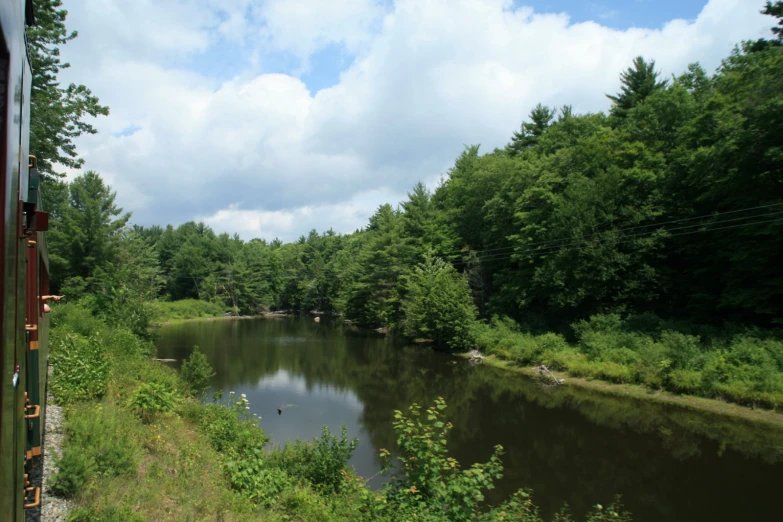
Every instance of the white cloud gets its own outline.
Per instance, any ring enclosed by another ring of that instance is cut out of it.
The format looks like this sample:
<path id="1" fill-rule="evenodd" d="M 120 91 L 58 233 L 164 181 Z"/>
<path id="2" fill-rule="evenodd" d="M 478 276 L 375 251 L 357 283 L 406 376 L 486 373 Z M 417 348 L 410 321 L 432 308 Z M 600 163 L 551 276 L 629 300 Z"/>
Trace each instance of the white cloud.
<path id="1" fill-rule="evenodd" d="M 268 0 L 260 5 L 256 11 L 258 17 L 264 21 L 266 32 L 277 49 L 293 53 L 305 59 L 322 47 L 332 44 L 342 44 L 350 51 L 357 52 L 370 40 L 372 31 L 386 10 L 378 0 L 343 0 L 336 2 L 326 2 L 322 0 Z"/>
<path id="2" fill-rule="evenodd" d="M 396 203 L 417 180 L 433 180 L 447 169 L 465 144 L 481 143 L 485 151 L 503 145 L 535 103 L 572 104 L 578 113 L 606 109 L 605 93 L 618 90 L 618 74 L 639 54 L 655 59 L 664 74 L 680 73 L 694 60 L 713 70 L 738 41 L 766 35 L 773 19 L 759 15 L 756 3 L 739 0 L 711 0 L 693 22 L 674 20 L 660 29 L 615 30 L 593 22 L 571 24 L 567 15 L 538 15 L 529 8 L 512 9 L 508 0 L 399 0 L 390 11 L 371 1 L 329 2 L 267 2 L 259 6 L 246 0 L 186 2 L 86 2 L 69 6 L 69 24 L 80 30 L 80 37 L 62 52 L 72 64 L 65 79 L 85 83 L 113 110 L 110 117 L 98 120 L 99 135 L 80 138 L 79 147 L 88 167 L 102 173 L 119 192 L 118 200 L 142 223 L 176 223 L 201 218 L 216 228 L 252 237 L 293 239 L 312 228 L 349 232 L 362 225 L 381 202 Z M 339 42 L 358 56 L 336 85 L 312 94 L 301 80 L 286 74 L 242 74 L 224 82 L 192 66 L 228 36 L 251 47 L 273 43 L 276 49 L 306 58 L 324 46 Z M 131 126 L 141 129 L 129 136 L 114 135 Z"/>
<path id="3" fill-rule="evenodd" d="M 324 231 L 330 228 L 344 232 L 351 232 L 365 226 L 368 217 L 382 204 L 401 200 L 405 194 L 387 192 L 381 189 L 355 194 L 349 201 L 330 204 L 323 204 L 297 207 L 290 210 L 269 211 L 256 209 L 246 210 L 232 204 L 226 209 L 219 210 L 211 215 L 197 217 L 218 232 L 239 233 L 241 237 L 250 238 L 256 237 L 269 239 L 278 238 L 287 242 L 296 240 L 300 236 L 313 229 Z"/>

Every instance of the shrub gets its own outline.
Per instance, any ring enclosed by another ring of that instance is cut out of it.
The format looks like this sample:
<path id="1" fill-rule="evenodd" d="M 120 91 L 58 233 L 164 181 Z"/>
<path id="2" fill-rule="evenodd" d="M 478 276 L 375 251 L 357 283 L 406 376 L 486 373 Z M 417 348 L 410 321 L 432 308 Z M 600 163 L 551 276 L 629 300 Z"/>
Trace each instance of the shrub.
<path id="1" fill-rule="evenodd" d="M 398 520 L 410 519 L 463 521 L 474 520 L 484 499 L 482 491 L 493 487 L 495 480 L 501 478 L 503 469 L 500 459 L 503 447 L 497 446 L 489 461 L 483 464 L 477 463 L 467 470 L 463 470 L 455 459 L 447 456 L 447 437 L 454 425 L 444 422 L 445 401 L 439 397 L 432 406 L 425 411 L 426 420 L 422 419 L 422 409 L 414 403 L 409 409 L 410 415 L 406 417 L 401 411 L 395 411 L 393 424 L 400 453 L 399 459 L 404 475 L 394 475 L 383 491 L 390 511 Z M 382 448 L 380 457 L 384 462 L 384 473 L 392 472 L 391 452 Z"/>
<path id="2" fill-rule="evenodd" d="M 672 368 L 693 369 L 701 353 L 701 341 L 699 337 L 687 335 L 672 331 L 664 331 L 661 335 L 660 344 L 666 348 L 667 357 L 672 361 Z"/>
<path id="3" fill-rule="evenodd" d="M 155 347 L 153 343 L 143 339 L 135 334 L 128 328 L 119 327 L 117 328 L 107 329 L 102 335 L 106 348 L 107 352 L 117 356 L 133 358 L 148 357 L 155 353 Z"/>
<path id="4" fill-rule="evenodd" d="M 674 369 L 669 375 L 669 381 L 670 387 L 675 391 L 690 394 L 696 394 L 701 390 L 702 384 L 702 375 L 699 371 L 683 369 Z"/>
<path id="5" fill-rule="evenodd" d="M 51 362 L 54 367 L 51 384 L 52 393 L 59 404 L 70 404 L 77 401 L 100 397 L 104 392 L 108 376 L 109 365 L 105 356 L 103 347 L 96 337 L 85 338 L 81 335 L 68 333 L 62 338 L 57 339 L 57 346 L 53 348 L 54 353 L 51 357 Z"/>
<path id="6" fill-rule="evenodd" d="M 128 400 L 128 406 L 136 410 L 143 422 L 150 422 L 153 417 L 160 413 L 172 411 L 177 400 L 174 395 L 173 391 L 158 383 L 142 383 L 134 392 Z"/>
<path id="7" fill-rule="evenodd" d="M 226 474 L 233 489 L 244 495 L 252 501 L 268 507 L 276 503 L 281 493 L 295 486 L 294 480 L 282 469 L 268 466 L 264 457 L 263 450 L 256 448 L 252 452 L 236 460 L 228 460 L 225 465 Z"/>
<path id="8" fill-rule="evenodd" d="M 283 449 L 271 453 L 267 459 L 268 466 L 277 467 L 296 479 L 307 481 L 318 491 L 326 493 L 341 493 L 345 479 L 343 472 L 347 463 L 358 444 L 358 439 L 349 440 L 347 436 L 347 427 L 342 425 L 340 439 L 330 433 L 328 426 L 323 426 L 321 436 L 310 442 L 298 440 L 292 443 L 287 443 Z"/>
<path id="9" fill-rule="evenodd" d="M 83 452 L 81 448 L 74 445 L 68 445 L 63 449 L 61 457 L 57 459 L 58 472 L 52 479 L 51 489 L 54 495 L 65 498 L 71 498 L 75 497 L 95 474 L 95 463 L 94 458 Z"/>
<path id="10" fill-rule="evenodd" d="M 50 314 L 51 326 L 54 329 L 66 329 L 70 332 L 76 333 L 87 338 L 105 327 L 103 321 L 92 315 L 89 309 L 76 303 L 58 303 L 53 306 Z"/>
<path id="11" fill-rule="evenodd" d="M 254 453 L 256 449 L 261 450 L 269 440 L 258 424 L 258 417 L 249 413 L 249 404 L 244 395 L 236 400 L 232 391 L 225 402 L 219 402 L 222 397 L 217 393 L 213 398 L 213 404 L 206 404 L 202 406 L 194 405 L 186 409 L 183 414 L 197 423 L 199 431 L 205 434 L 211 446 L 231 459 L 236 460 L 243 455 L 249 455 Z"/>
<path id="12" fill-rule="evenodd" d="M 210 380 L 215 374 L 205 354 L 201 352 L 198 346 L 194 346 L 194 349 L 189 358 L 184 361 L 180 371 L 182 377 L 189 389 L 192 395 L 197 395 L 205 391 L 209 388 Z"/>

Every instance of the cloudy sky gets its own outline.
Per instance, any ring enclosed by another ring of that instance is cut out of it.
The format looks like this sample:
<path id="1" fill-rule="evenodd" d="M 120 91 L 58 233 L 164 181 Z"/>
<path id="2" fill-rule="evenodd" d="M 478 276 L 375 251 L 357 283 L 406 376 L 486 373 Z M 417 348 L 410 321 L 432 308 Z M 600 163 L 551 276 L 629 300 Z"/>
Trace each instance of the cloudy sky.
<path id="1" fill-rule="evenodd" d="M 419 179 L 433 188 L 466 144 L 480 144 L 485 151 L 504 145 L 535 103 L 572 104 L 576 112 L 607 110 L 606 93 L 618 90 L 618 75 L 637 54 L 655 59 L 664 74 L 680 73 L 695 60 L 712 71 L 739 41 L 767 35 L 774 19 L 760 15 L 762 0 L 237 0 L 64 0 L 69 25 L 80 37 L 63 47 L 63 57 L 73 65 L 62 73 L 63 81 L 84 83 L 111 108 L 111 115 L 97 120 L 98 135 L 81 138 L 77 146 L 88 168 L 101 173 L 118 193 L 120 205 L 133 212 L 133 222 L 147 225 L 202 220 L 218 231 L 238 232 L 242 237 L 291 240 L 312 229 L 350 232 L 362 226 L 380 203 L 398 203 Z"/>

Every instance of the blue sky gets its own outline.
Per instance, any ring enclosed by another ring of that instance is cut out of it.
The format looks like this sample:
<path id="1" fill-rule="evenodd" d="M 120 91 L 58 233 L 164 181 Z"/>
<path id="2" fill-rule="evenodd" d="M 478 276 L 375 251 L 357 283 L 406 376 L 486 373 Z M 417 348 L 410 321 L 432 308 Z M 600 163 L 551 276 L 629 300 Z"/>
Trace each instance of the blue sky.
<path id="1" fill-rule="evenodd" d="M 739 41 L 767 35 L 774 21 L 759 14 L 763 0 L 523 0 L 510 7 L 508 0 L 169 0 L 162 2 L 130 2 L 126 0 L 64 0 L 69 26 L 80 36 L 63 48 L 63 59 L 72 65 L 62 73 L 63 82 L 84 83 L 112 112 L 94 122 L 99 133 L 80 138 L 76 144 L 87 168 L 99 172 L 118 193 L 118 201 L 140 225 L 175 224 L 200 219 L 220 232 L 240 233 L 241 237 L 292 240 L 312 229 L 350 232 L 363 226 L 381 203 L 398 203 L 418 180 L 434 188 L 466 144 L 481 144 L 483 152 L 504 145 L 537 102 L 555 106 L 571 104 L 577 113 L 607 110 L 605 93 L 618 91 L 618 75 L 640 54 L 653 59 L 663 76 L 681 73 L 695 61 L 711 72 Z M 523 4 L 542 14 L 564 14 L 568 16 L 520 17 Z"/>
<path id="2" fill-rule="evenodd" d="M 548 13 L 565 12 L 569 14 L 574 22 L 579 22 L 591 20 L 616 29 L 627 29 L 631 27 L 652 28 L 659 28 L 668 21 L 678 18 L 689 20 L 694 20 L 707 2 L 702 0 L 551 0 L 516 0 L 514 5 L 526 5 L 531 6 L 538 12 Z"/>

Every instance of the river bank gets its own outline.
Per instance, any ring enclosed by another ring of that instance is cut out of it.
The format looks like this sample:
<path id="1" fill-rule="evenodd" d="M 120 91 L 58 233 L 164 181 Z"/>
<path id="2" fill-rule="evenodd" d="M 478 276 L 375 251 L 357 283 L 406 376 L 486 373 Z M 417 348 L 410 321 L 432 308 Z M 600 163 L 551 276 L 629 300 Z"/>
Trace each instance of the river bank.
<path id="1" fill-rule="evenodd" d="M 778 426 L 783 426 L 783 412 L 776 410 L 750 407 L 717 399 L 684 394 L 679 394 L 661 389 L 656 390 L 642 385 L 609 382 L 602 380 L 574 376 L 566 372 L 554 371 L 554 375 L 565 380 L 565 386 L 573 386 L 610 395 L 628 397 L 663 404 L 668 404 L 696 411 L 715 414 Z M 289 314 L 267 313 L 259 315 L 200 317 L 181 318 L 157 323 L 154 326 L 161 326 L 193 322 L 258 319 L 276 319 L 289 317 Z M 538 372 L 532 367 L 518 365 L 513 362 L 494 355 L 488 355 L 484 360 L 485 364 L 524 375 L 530 378 L 538 377 Z M 457 355 L 463 358 L 469 358 L 469 353 Z"/>
<path id="2" fill-rule="evenodd" d="M 713 399 L 688 395 L 682 395 L 662 390 L 652 390 L 639 385 L 610 383 L 605 381 L 574 377 L 566 372 L 555 372 L 553 374 L 558 378 L 564 379 L 562 386 L 571 386 L 602 393 L 602 394 L 627 397 L 664 404 L 668 404 L 697 411 L 742 419 L 747 421 L 764 423 L 783 427 L 783 414 L 775 410 L 757 409 Z M 483 363 L 498 368 L 523 375 L 527 378 L 536 378 L 540 374 L 535 368 L 515 366 L 513 362 L 501 359 L 494 355 L 490 355 L 483 358 Z M 466 359 L 471 355 L 466 353 L 457 356 Z"/>

